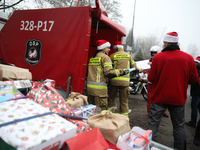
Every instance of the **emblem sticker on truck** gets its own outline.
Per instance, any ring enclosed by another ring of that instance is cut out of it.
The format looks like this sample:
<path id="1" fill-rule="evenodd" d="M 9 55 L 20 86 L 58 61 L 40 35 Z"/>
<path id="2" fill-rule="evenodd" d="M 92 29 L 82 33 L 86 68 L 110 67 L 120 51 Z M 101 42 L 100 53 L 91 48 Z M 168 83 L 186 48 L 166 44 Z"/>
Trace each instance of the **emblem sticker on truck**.
<path id="1" fill-rule="evenodd" d="M 25 61 L 32 66 L 38 64 L 40 62 L 41 56 L 41 51 L 42 45 L 40 41 L 41 40 L 37 40 L 33 39 L 31 40 L 29 39 L 26 44 L 25 57 Z"/>

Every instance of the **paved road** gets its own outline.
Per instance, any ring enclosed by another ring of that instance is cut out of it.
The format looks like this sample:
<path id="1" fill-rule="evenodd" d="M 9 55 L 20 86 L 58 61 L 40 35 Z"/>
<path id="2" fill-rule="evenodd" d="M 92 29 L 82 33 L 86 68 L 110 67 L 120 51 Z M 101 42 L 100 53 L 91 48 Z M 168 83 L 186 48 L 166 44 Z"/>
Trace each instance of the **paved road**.
<path id="1" fill-rule="evenodd" d="M 132 111 L 129 116 L 131 129 L 134 126 L 138 126 L 144 129 L 146 129 L 148 121 L 147 123 L 147 120 L 148 118 L 146 106 L 146 100 L 145 102 L 141 94 L 137 94 L 139 95 L 130 95 L 129 100 L 129 107 Z M 169 147 L 173 147 L 173 131 L 172 124 L 170 118 L 171 117 L 167 118 L 163 117 L 160 124 L 158 132 L 157 141 L 159 143 L 165 145 Z M 187 149 L 190 150 L 199 150 L 200 148 L 200 147 L 198 147 L 193 144 L 193 140 L 195 131 L 195 129 L 185 125 L 185 129 L 187 138 Z M 185 106 L 185 120 L 188 121 L 190 120 L 191 109 L 190 105 L 191 101 L 191 99 L 189 95 L 189 87 L 188 89 L 187 100 Z M 168 110 L 167 113 L 168 114 L 169 114 Z M 199 116 L 198 114 L 198 118 L 199 120 Z"/>

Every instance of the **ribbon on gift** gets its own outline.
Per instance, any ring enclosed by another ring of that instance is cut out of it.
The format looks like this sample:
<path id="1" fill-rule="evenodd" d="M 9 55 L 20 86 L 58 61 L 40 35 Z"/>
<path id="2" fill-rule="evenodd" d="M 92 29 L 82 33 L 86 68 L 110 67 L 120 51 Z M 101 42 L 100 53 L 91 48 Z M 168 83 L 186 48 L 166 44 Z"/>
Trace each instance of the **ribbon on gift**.
<path id="1" fill-rule="evenodd" d="M 9 124 L 14 124 L 20 122 L 32 119 L 39 117 L 40 117 L 53 114 L 57 114 L 57 115 L 69 118 L 73 119 L 82 120 L 87 120 L 87 118 L 85 118 L 73 116 L 60 114 L 51 112 L 48 112 L 46 113 L 33 116 L 20 119 L 8 122 L 1 124 L 0 123 L 0 128 L 4 126 L 11 125 Z"/>
<path id="2" fill-rule="evenodd" d="M 147 145 L 150 141 L 148 138 L 149 137 L 144 137 L 144 136 L 132 130 L 130 131 L 134 133 L 135 133 L 135 134 L 140 136 L 141 137 L 145 140 L 146 140 L 146 145 L 145 143 L 144 149 L 145 149 Z"/>
<path id="3" fill-rule="evenodd" d="M 102 112 L 101 110 L 101 115 L 109 118 L 112 118 L 112 116 L 116 115 L 109 110 L 103 110 Z"/>

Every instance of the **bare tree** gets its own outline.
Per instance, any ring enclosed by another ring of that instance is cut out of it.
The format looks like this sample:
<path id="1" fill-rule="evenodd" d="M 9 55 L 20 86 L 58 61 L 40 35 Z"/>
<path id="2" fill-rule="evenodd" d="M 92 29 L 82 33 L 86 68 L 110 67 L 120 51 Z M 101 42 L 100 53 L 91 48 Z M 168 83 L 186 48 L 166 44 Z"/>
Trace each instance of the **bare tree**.
<path id="1" fill-rule="evenodd" d="M 154 35 L 149 35 L 151 36 L 144 37 L 140 37 L 136 39 L 136 43 L 138 43 L 134 45 L 137 45 L 137 48 L 142 50 L 144 58 L 144 59 L 148 59 L 150 56 L 150 50 L 151 46 L 155 45 L 159 45 L 159 41 L 157 37 Z"/>
<path id="2" fill-rule="evenodd" d="M 25 0 L 15 0 L 9 1 L 11 0 L 5 1 L 7 0 L 1 0 L 0 3 L 0 10 L 4 10 L 4 13 L 6 9 L 15 9 L 15 6 L 19 4 L 23 1 Z"/>
<path id="3" fill-rule="evenodd" d="M 73 7 L 77 5 L 78 0 L 6 0 L 6 11 L 8 12 L 12 12 L 17 9 L 29 9 L 32 7 L 28 4 L 31 2 L 32 3 L 34 2 L 35 7 L 38 8 L 50 8 L 69 7 Z M 118 23 L 122 21 L 119 20 L 122 18 L 122 15 L 119 8 L 120 8 L 120 4 L 119 0 L 100 0 L 102 4 L 106 10 L 109 16 L 109 18 Z M 79 6 L 87 6 L 96 7 L 95 4 L 95 0 L 80 0 L 79 2 Z M 4 5 L 3 1 L 0 1 L 0 8 L 2 7 L 3 10 Z M 22 7 L 21 2 L 25 3 L 24 4 Z M 16 5 L 13 5 L 14 4 Z"/>
<path id="4" fill-rule="evenodd" d="M 191 55 L 194 57 L 192 58 L 196 58 L 198 56 L 199 52 L 199 50 L 195 44 L 191 44 L 187 47 L 187 51 L 186 52 Z"/>
<path id="5" fill-rule="evenodd" d="M 120 9 L 120 5 L 121 3 L 117 0 L 101 0 L 102 5 L 103 5 L 107 12 L 110 18 L 116 22 L 121 22 L 120 19 L 121 17 L 122 19 L 122 14 L 120 12 L 119 7 Z M 44 1 L 49 3 L 53 6 L 51 7 L 71 7 L 76 6 L 78 0 L 59 0 L 61 1 L 53 0 L 34 0 L 39 3 L 40 3 L 41 7 L 43 2 L 44 4 Z M 87 6 L 96 7 L 95 4 L 95 0 L 80 0 L 79 2 L 79 6 Z"/>

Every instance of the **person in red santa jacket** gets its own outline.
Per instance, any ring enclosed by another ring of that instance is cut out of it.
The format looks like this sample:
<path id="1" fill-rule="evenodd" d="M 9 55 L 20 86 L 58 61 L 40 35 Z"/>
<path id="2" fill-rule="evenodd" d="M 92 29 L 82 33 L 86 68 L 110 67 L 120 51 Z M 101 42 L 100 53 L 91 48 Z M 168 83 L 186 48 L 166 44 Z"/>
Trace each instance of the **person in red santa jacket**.
<path id="1" fill-rule="evenodd" d="M 151 47 L 150 50 L 151 58 L 149 58 L 149 60 L 148 64 L 151 66 L 153 59 L 154 55 L 155 56 L 159 51 L 160 53 L 161 47 L 157 45 L 155 45 Z M 152 85 L 148 83 L 147 86 L 148 91 L 147 96 L 147 112 L 148 114 L 150 110 L 151 96 L 151 87 Z M 165 109 L 163 116 L 165 117 L 169 117 L 166 112 L 166 111 Z"/>
<path id="2" fill-rule="evenodd" d="M 152 91 L 150 109 L 148 117 L 148 124 L 147 128 L 152 130 L 152 140 L 154 141 L 156 140 L 158 128 L 163 115 L 164 111 L 168 108 L 173 126 L 174 146 L 175 149 L 182 150 L 186 149 L 186 138 L 184 126 L 185 122 L 184 109 L 184 105 L 186 101 L 187 95 L 187 90 L 188 84 L 195 84 L 198 80 L 198 75 L 194 61 L 193 57 L 186 53 L 181 51 L 178 45 L 178 34 L 175 32 L 169 32 L 164 36 L 163 43 L 163 50 L 159 53 L 154 56 L 153 60 L 148 76 L 148 80 L 152 85 Z"/>

